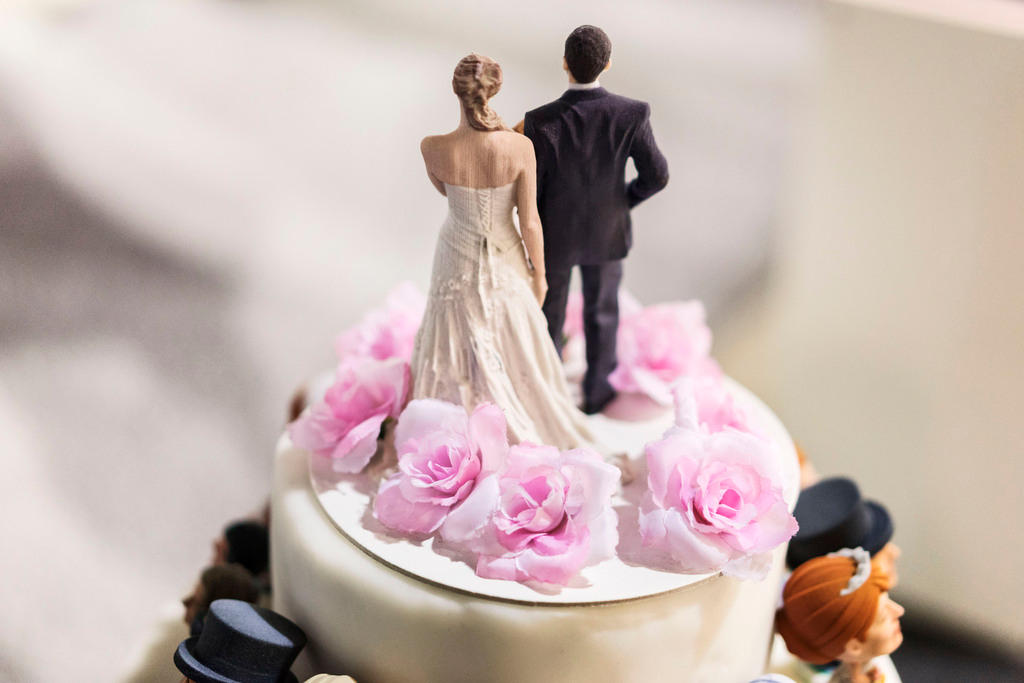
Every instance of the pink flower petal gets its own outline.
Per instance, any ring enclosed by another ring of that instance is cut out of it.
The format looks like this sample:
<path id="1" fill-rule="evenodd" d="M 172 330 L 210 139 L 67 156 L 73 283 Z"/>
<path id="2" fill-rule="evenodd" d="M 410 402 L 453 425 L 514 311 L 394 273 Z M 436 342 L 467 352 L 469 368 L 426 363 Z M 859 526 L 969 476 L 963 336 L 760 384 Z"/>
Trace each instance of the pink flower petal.
<path id="1" fill-rule="evenodd" d="M 469 544 L 469 548 L 478 552 L 494 551 L 500 552 L 492 538 L 487 539 L 482 545 L 478 544 L 485 535 L 485 528 L 497 506 L 499 498 L 498 477 L 492 474 L 479 480 L 474 488 L 464 500 L 450 512 L 440 531 L 442 538 L 448 542 Z"/>
<path id="2" fill-rule="evenodd" d="M 451 403 L 434 399 L 418 399 L 409 402 L 400 415 L 395 431 L 395 443 L 397 448 L 401 449 L 403 443 L 411 439 L 422 438 L 426 435 L 446 431 L 464 431 L 467 420 L 466 414 L 464 409 Z"/>
<path id="3" fill-rule="evenodd" d="M 483 480 L 477 487 L 481 498 L 486 481 L 487 503 L 478 504 L 476 491 L 451 515 L 442 532 L 447 540 L 467 539 L 462 544 L 479 554 L 477 572 L 483 576 L 566 584 L 586 565 L 606 559 L 612 555 L 617 541 L 617 517 L 610 505 L 620 476 L 618 469 L 606 464 L 593 452 L 582 450 L 560 452 L 557 448 L 525 443 L 509 448 L 506 466 L 502 471 Z M 463 510 L 474 509 L 474 514 L 463 519 Z M 596 533 L 597 548 L 592 547 L 591 537 Z M 483 524 L 484 530 L 479 530 L 474 526 Z"/>
<path id="4" fill-rule="evenodd" d="M 517 562 L 519 569 L 532 579 L 545 583 L 565 584 L 581 570 L 589 555 L 589 533 L 586 528 L 575 529 L 570 521 L 564 532 L 547 536 L 531 544 L 530 549 L 518 556 Z"/>
<path id="5" fill-rule="evenodd" d="M 692 384 L 686 383 L 676 393 L 689 408 L 678 426 L 668 431 L 663 439 L 647 445 L 648 484 L 639 519 L 641 537 L 645 545 L 655 547 L 669 553 L 685 571 L 714 571 L 722 569 L 728 563 L 738 573 L 746 566 L 755 566 L 743 559 L 771 550 L 791 537 L 797 528 L 782 495 L 778 464 L 773 444 L 752 434 L 727 428 L 717 432 L 708 432 L 705 425 L 693 420 Z"/>
<path id="6" fill-rule="evenodd" d="M 571 473 L 571 486 L 565 506 L 575 515 L 588 519 L 599 517 L 607 507 L 607 501 L 615 494 L 621 479 L 621 471 L 616 467 L 607 463 L 596 453 L 587 449 L 575 449 L 563 453 L 563 463 Z"/>
<path id="7" fill-rule="evenodd" d="M 403 360 L 379 361 L 363 358 L 351 358 L 342 363 L 338 369 L 334 383 L 327 389 L 323 400 L 316 403 L 289 426 L 289 432 L 295 444 L 322 456 L 329 456 L 335 460 L 334 466 L 337 471 L 354 473 L 363 469 L 376 451 L 376 444 L 383 421 L 388 417 L 397 415 L 407 396 L 409 368 Z"/>
<path id="8" fill-rule="evenodd" d="M 398 495 L 409 505 L 440 527 L 449 515 L 468 499 L 474 501 L 455 517 L 444 537 L 453 542 L 477 541 L 485 535 L 479 528 L 465 528 L 466 524 L 484 525 L 484 521 L 471 519 L 473 512 L 486 512 L 478 507 L 480 496 L 474 497 L 473 492 L 481 476 L 483 456 L 476 437 L 486 442 L 492 458 L 498 463 L 504 460 L 502 449 L 508 445 L 497 435 L 505 433 L 504 416 L 494 406 L 484 406 L 469 417 L 461 406 L 433 399 L 411 401 L 399 417 L 395 432 L 399 471 L 389 481 L 388 496 Z M 423 510 L 424 505 L 435 509 L 429 513 Z"/>
<path id="9" fill-rule="evenodd" d="M 647 444 L 645 449 L 648 467 L 648 486 L 660 506 L 667 507 L 680 504 L 681 498 L 680 465 L 685 465 L 687 459 L 700 455 L 699 442 L 694 434 L 670 430 L 663 439 Z"/>
<path id="10" fill-rule="evenodd" d="M 469 434 L 479 449 L 482 461 L 482 471 L 486 473 L 499 470 L 504 464 L 505 458 L 509 448 L 506 419 L 500 408 L 492 404 L 482 404 L 475 409 L 469 418 Z"/>
<path id="11" fill-rule="evenodd" d="M 667 548 L 672 557 L 681 563 L 683 569 L 692 572 L 707 572 L 719 570 L 730 557 L 727 546 L 720 542 L 715 535 L 701 534 L 692 527 L 678 511 L 670 510 L 663 518 Z"/>
<path id="12" fill-rule="evenodd" d="M 411 502 L 401 495 L 398 481 L 401 476 L 394 476 L 383 482 L 374 500 L 374 516 L 384 525 L 399 532 L 411 534 L 426 534 L 433 533 L 447 517 L 448 508 L 424 503 Z"/>
<path id="13" fill-rule="evenodd" d="M 487 578 L 517 581 L 524 578 L 522 574 L 517 567 L 515 558 L 509 557 L 499 556 L 479 555 L 477 562 L 476 571 L 477 575 Z"/>
<path id="14" fill-rule="evenodd" d="M 710 360 L 711 334 L 704 321 L 705 317 L 703 306 L 698 301 L 652 305 L 634 314 L 621 318 L 618 336 L 618 366 L 608 379 L 619 392 L 639 392 L 666 406 L 671 403 L 671 386 L 681 378 L 713 371 L 714 363 Z"/>
<path id="15" fill-rule="evenodd" d="M 616 548 L 619 542 L 618 525 L 618 513 L 610 507 L 605 509 L 599 514 L 591 518 L 588 524 L 588 528 L 590 535 L 589 544 L 590 548 L 588 556 L 585 561 L 585 566 L 589 566 L 611 558 L 616 555 Z"/>
<path id="16" fill-rule="evenodd" d="M 389 294 L 383 307 L 368 312 L 359 324 L 339 335 L 335 343 L 337 354 L 342 361 L 350 357 L 365 357 L 381 360 L 396 358 L 407 361 L 411 358 L 416 334 L 423 316 L 426 299 L 411 283 L 402 283 Z"/>
<path id="17" fill-rule="evenodd" d="M 762 581 L 767 575 L 772 565 L 772 554 L 768 552 L 746 555 L 727 561 L 722 568 L 722 574 L 741 580 Z"/>
<path id="18" fill-rule="evenodd" d="M 350 473 L 360 472 L 367 464 L 376 452 L 378 437 L 386 414 L 372 416 L 350 430 L 334 449 L 330 456 L 335 460 L 333 466 L 336 471 Z"/>
<path id="19" fill-rule="evenodd" d="M 347 424 L 337 419 L 326 404 L 319 403 L 314 405 L 304 414 L 289 425 L 288 430 L 291 439 L 295 446 L 311 451 L 319 455 L 329 455 L 335 445 L 344 435 Z"/>

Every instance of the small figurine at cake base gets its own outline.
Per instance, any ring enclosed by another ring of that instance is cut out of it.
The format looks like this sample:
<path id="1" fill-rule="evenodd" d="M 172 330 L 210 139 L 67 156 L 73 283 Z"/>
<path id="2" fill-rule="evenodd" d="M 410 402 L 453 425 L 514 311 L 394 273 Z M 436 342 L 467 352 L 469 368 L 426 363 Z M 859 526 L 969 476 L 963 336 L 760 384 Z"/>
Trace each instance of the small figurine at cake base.
<path id="1" fill-rule="evenodd" d="M 551 339 L 561 354 L 571 270 L 578 265 L 582 280 L 587 369 L 583 379 L 584 413 L 598 413 L 617 395 L 608 378 L 616 365 L 616 339 L 619 317 L 619 287 L 623 273 L 623 262 L 632 244 L 630 210 L 668 185 L 668 164 L 654 141 L 648 103 L 616 95 L 601 87 L 597 77 L 611 65 L 611 41 L 597 26 L 584 25 L 575 29 L 566 39 L 563 63 L 570 86 L 557 100 L 525 113 L 521 131 L 533 142 L 537 167 L 537 205 L 543 229 L 548 291 L 543 306 Z M 638 174 L 630 183 L 624 182 L 627 159 L 632 158 Z"/>
<path id="2" fill-rule="evenodd" d="M 207 567 L 201 574 L 192 592 L 181 600 L 185 610 L 183 618 L 193 636 L 200 634 L 206 617 L 212 603 L 221 599 L 234 599 L 254 604 L 259 598 L 259 588 L 249 571 L 239 564 L 223 564 Z"/>
<path id="3" fill-rule="evenodd" d="M 237 564 L 248 570 L 259 589 L 264 592 L 269 591 L 269 534 L 266 524 L 252 519 L 243 519 L 231 523 L 225 528 L 221 536 L 214 540 L 211 565 L 224 565 Z"/>
<path id="4" fill-rule="evenodd" d="M 174 662 L 186 681 L 218 683 L 250 683 L 257 681 L 297 682 L 297 678 L 289 669 L 307 642 L 306 635 L 296 624 L 276 612 L 237 600 L 224 599 L 212 602 L 203 632 L 181 642 L 174 654 Z"/>
<path id="5" fill-rule="evenodd" d="M 892 588 L 898 584 L 897 560 L 902 552 L 893 541 L 893 524 L 888 510 L 878 502 L 863 499 L 856 483 L 847 477 L 830 477 L 801 490 L 794 513 L 800 528 L 789 544 L 786 559 L 788 568 L 794 569 L 810 559 L 846 548 L 860 547 L 865 549 L 888 577 Z"/>
<path id="6" fill-rule="evenodd" d="M 784 587 L 782 605 L 776 616 L 776 626 L 789 651 L 801 659 L 813 664 L 823 665 L 838 660 L 840 664 L 831 679 L 831 683 L 877 683 L 885 679 L 870 663 L 873 658 L 891 653 L 899 647 L 903 639 L 899 621 L 905 609 L 889 597 L 890 579 L 863 548 L 855 548 L 812 559 L 799 566 L 788 579 Z"/>

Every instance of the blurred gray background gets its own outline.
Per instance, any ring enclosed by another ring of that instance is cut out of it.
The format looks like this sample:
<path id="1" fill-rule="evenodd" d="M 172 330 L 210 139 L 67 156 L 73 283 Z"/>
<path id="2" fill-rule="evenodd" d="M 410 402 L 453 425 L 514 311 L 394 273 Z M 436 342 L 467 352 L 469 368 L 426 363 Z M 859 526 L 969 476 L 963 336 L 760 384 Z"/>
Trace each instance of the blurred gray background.
<path id="1" fill-rule="evenodd" d="M 634 214 L 636 245 L 626 264 L 626 286 L 645 302 L 698 297 L 706 302 L 726 369 L 767 398 L 825 473 L 849 473 L 893 509 L 898 528 L 919 531 L 902 563 L 908 593 L 941 619 L 952 612 L 943 583 L 960 575 L 929 564 L 934 546 L 956 547 L 960 536 L 937 535 L 909 522 L 926 503 L 956 496 L 946 480 L 901 503 L 902 481 L 921 479 L 920 462 L 889 470 L 890 457 L 861 459 L 844 450 L 843 418 L 884 388 L 849 386 L 854 395 L 829 407 L 792 359 L 791 335 L 811 330 L 837 306 L 807 306 L 829 269 L 800 281 L 817 256 L 800 236 L 818 230 L 850 178 L 816 186 L 847 110 L 841 99 L 859 90 L 821 85 L 882 34 L 898 44 L 906 34 L 886 24 L 856 35 L 877 3 L 832 3 L 825 7 L 798 0 L 659 2 L 374 2 L 70 1 L 12 4 L 0 13 L 0 451 L 4 458 L 0 536 L 0 677 L 6 680 L 113 679 L 158 614 L 192 585 L 224 523 L 258 509 L 267 497 L 273 448 L 292 389 L 331 365 L 333 336 L 404 278 L 426 287 L 433 243 L 447 207 L 426 179 L 417 147 L 422 136 L 452 129 L 459 119 L 449 80 L 456 60 L 474 50 L 501 62 L 506 84 L 493 104 L 509 124 L 565 90 L 560 51 L 566 33 L 581 22 L 602 25 L 614 40 L 613 65 L 601 84 L 652 104 L 654 134 L 670 162 L 671 185 Z M 1019 648 L 1024 632 L 1013 615 L 990 614 L 1008 590 L 1018 616 L 1022 606 L 1016 580 L 1003 580 L 995 549 L 967 580 L 982 583 L 996 573 L 996 592 L 962 586 L 977 609 L 965 623 L 1004 647 Z M 985 53 L 993 20 L 955 14 L 937 20 L 899 11 L 898 20 L 963 28 Z M 1020 30 L 1000 36 L 1011 64 L 988 84 L 994 90 L 1021 65 Z M 850 379 L 850 365 L 825 364 L 810 375 Z M 1000 193 L 1002 225 L 1014 225 L 1019 205 Z M 995 495 L 1002 527 L 1022 516 Z M 855 180 L 890 164 L 878 157 L 852 171 Z M 887 144 L 884 131 L 870 130 L 856 144 Z M 885 200 L 917 202 L 913 189 Z M 1014 151 L 1000 168 L 1021 168 Z M 844 286 L 860 290 L 853 271 Z M 999 475 L 1019 478 L 1017 464 Z"/>

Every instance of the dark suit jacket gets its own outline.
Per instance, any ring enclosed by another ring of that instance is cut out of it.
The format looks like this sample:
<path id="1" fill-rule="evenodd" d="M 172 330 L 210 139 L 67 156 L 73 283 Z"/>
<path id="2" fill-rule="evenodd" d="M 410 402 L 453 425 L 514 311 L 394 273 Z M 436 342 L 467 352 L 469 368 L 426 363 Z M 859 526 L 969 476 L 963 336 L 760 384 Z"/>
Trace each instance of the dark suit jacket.
<path id="1" fill-rule="evenodd" d="M 549 267 L 570 267 L 574 265 L 593 265 L 624 258 L 632 244 L 630 209 L 663 188 L 668 182 L 667 162 L 655 143 L 649 120 L 650 109 L 647 103 L 612 94 L 602 87 L 588 90 L 568 90 L 557 100 L 528 112 L 524 118 L 524 132 L 533 142 L 537 158 L 538 206 L 545 242 L 545 260 Z M 627 185 L 625 181 L 626 160 L 633 157 L 638 176 Z"/>

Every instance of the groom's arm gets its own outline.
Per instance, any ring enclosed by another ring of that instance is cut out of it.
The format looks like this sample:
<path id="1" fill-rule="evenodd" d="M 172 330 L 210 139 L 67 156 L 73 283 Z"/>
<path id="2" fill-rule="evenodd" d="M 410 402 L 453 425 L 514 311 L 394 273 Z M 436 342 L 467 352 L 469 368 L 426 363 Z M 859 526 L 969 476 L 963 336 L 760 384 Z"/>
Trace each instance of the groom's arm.
<path id="1" fill-rule="evenodd" d="M 522 127 L 522 133 L 533 142 L 536 161 L 536 170 L 537 202 L 539 206 L 542 202 L 547 173 L 545 151 L 543 148 L 543 141 L 539 139 L 534 127 L 534 122 L 528 113 L 519 125 Z"/>
<path id="2" fill-rule="evenodd" d="M 650 122 L 650 106 L 644 103 L 641 115 L 642 120 L 635 133 L 630 150 L 638 175 L 627 187 L 627 196 L 630 209 L 667 186 L 669 177 L 667 161 L 656 145 Z"/>

